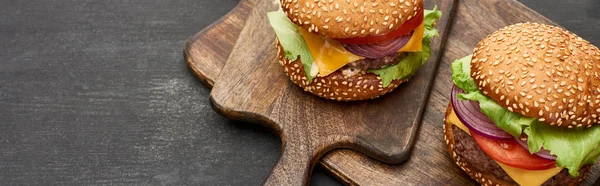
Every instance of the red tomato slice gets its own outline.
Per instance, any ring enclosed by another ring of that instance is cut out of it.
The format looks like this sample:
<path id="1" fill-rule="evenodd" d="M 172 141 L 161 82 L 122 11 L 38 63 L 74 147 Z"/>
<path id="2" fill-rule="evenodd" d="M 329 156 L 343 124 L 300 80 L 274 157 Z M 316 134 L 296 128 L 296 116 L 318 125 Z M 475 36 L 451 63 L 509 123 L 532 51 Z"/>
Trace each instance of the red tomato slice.
<path id="1" fill-rule="evenodd" d="M 423 23 L 424 13 L 423 8 L 421 8 L 420 12 L 417 13 L 417 16 L 407 21 L 397 29 L 386 34 L 373 36 L 361 37 L 341 39 L 336 39 L 342 43 L 351 44 L 364 44 L 377 43 L 394 39 L 400 36 L 408 34 L 414 30 Z"/>
<path id="2" fill-rule="evenodd" d="M 475 132 L 471 132 L 471 134 L 478 145 L 485 153 L 493 159 L 504 164 L 508 165 L 512 167 L 520 168 L 530 170 L 543 170 L 552 168 L 556 167 L 556 162 L 539 157 L 531 154 L 517 143 L 514 139 L 504 140 L 496 140 L 484 137 L 480 135 Z"/>

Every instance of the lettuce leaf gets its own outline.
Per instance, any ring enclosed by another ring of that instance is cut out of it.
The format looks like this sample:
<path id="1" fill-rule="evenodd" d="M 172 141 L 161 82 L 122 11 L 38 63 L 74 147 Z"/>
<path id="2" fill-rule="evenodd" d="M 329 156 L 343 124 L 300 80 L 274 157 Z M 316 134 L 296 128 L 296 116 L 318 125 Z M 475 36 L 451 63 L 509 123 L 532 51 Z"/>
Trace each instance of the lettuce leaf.
<path id="1" fill-rule="evenodd" d="M 455 60 L 451 65 L 452 74 L 452 78 L 454 82 L 458 87 L 467 92 L 471 92 L 479 90 L 478 89 L 478 88 L 475 84 L 474 80 L 470 77 L 470 63 L 472 56 L 472 54 L 461 59 Z"/>
<path id="2" fill-rule="evenodd" d="M 378 69 L 371 69 L 367 71 L 378 75 L 382 78 L 383 86 L 386 87 L 394 80 L 399 79 L 406 79 L 415 74 L 420 67 L 427 61 L 430 56 L 430 38 L 438 35 L 438 30 L 434 26 L 436 20 L 442 16 L 442 12 L 438 10 L 436 5 L 433 10 L 424 10 L 424 25 L 425 29 L 423 39 L 422 52 L 413 52 L 409 53 L 406 57 L 402 58 L 398 64 Z"/>
<path id="3" fill-rule="evenodd" d="M 312 68 L 318 68 L 313 66 L 314 60 L 307 45 L 296 24 L 292 23 L 280 7 L 280 10 L 267 13 L 270 23 L 273 28 L 282 47 L 284 51 L 286 59 L 295 60 L 300 57 L 303 66 L 309 83 L 315 77 L 310 73 Z"/>
<path id="4" fill-rule="evenodd" d="M 583 165 L 590 164 L 594 164 L 600 155 L 600 126 L 595 126 L 590 128 L 566 129 L 562 127 L 550 126 L 534 118 L 526 117 L 512 112 L 501 106 L 478 90 L 477 86 L 474 81 L 470 76 L 470 62 L 471 56 L 454 61 L 452 65 L 452 77 L 455 84 L 466 92 L 465 94 L 459 94 L 458 98 L 465 100 L 470 100 L 479 102 L 482 112 L 495 123 L 498 127 L 516 137 L 520 136 L 523 132 L 528 135 L 528 140 L 529 150 L 532 154 L 539 151 L 542 147 L 557 156 L 557 166 L 567 168 L 572 176 L 575 177 L 579 175 L 579 170 Z"/>
<path id="5" fill-rule="evenodd" d="M 442 11 L 438 10 L 437 6 L 434 6 L 433 10 L 424 10 L 424 20 L 423 20 L 425 28 L 424 37 L 426 39 L 428 39 L 438 35 L 438 30 L 434 27 L 435 25 L 435 21 L 442 17 Z"/>
<path id="6" fill-rule="evenodd" d="M 406 57 L 402 58 L 399 63 L 387 67 L 376 69 L 370 69 L 367 71 L 379 75 L 382 79 L 383 86 L 386 87 L 395 79 L 406 79 L 415 74 L 420 67 L 425 63 L 430 56 L 430 50 L 429 45 L 430 41 L 424 38 L 423 43 L 422 52 L 413 52 L 409 53 Z"/>
<path id="7" fill-rule="evenodd" d="M 550 126 L 537 120 L 523 131 L 528 135 L 528 144 L 530 152 L 537 152 L 542 147 L 550 151 L 557 156 L 557 166 L 566 167 L 571 175 L 575 177 L 579 174 L 578 170 L 585 164 L 594 164 L 600 155 L 600 150 L 599 146 L 600 142 L 600 127 L 569 129 L 569 128 Z"/>
<path id="8" fill-rule="evenodd" d="M 464 100 L 470 100 L 479 102 L 481 111 L 500 128 L 512 135 L 516 138 L 520 136 L 524 127 L 529 126 L 536 119 L 525 117 L 517 113 L 511 112 L 506 109 L 495 102 L 495 101 L 481 93 L 480 91 L 473 91 L 466 94 L 459 94 L 457 98 Z"/>

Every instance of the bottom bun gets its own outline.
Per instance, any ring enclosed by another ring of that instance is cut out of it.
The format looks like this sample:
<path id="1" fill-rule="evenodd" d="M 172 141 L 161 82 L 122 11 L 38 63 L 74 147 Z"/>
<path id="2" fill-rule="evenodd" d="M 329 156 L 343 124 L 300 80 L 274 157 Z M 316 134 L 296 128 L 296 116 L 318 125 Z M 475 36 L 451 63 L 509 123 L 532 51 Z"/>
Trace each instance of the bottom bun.
<path id="1" fill-rule="evenodd" d="M 447 149 L 453 161 L 465 172 L 473 179 L 482 185 L 487 186 L 517 186 L 518 184 L 492 159 L 483 152 L 475 142 L 471 136 L 456 126 L 448 122 L 448 118 L 453 108 L 451 103 L 446 110 L 444 122 L 444 136 Z M 589 171 L 590 169 L 590 164 L 581 168 L 579 176 L 575 178 L 571 177 L 567 169 L 563 169 L 560 173 L 546 181 L 542 186 L 573 186 L 578 185 Z"/>
<path id="2" fill-rule="evenodd" d="M 286 59 L 283 49 L 278 40 L 276 42 L 278 53 L 278 58 L 280 63 L 284 68 L 285 73 L 294 83 L 298 85 L 306 91 L 321 97 L 328 99 L 342 101 L 350 101 L 370 99 L 376 98 L 390 92 L 406 80 L 393 80 L 387 87 L 383 87 L 381 79 L 378 75 L 371 73 L 360 73 L 347 77 L 344 76 L 341 70 L 338 70 L 325 77 L 314 77 L 311 83 L 308 82 L 304 68 L 299 57 L 295 60 Z"/>

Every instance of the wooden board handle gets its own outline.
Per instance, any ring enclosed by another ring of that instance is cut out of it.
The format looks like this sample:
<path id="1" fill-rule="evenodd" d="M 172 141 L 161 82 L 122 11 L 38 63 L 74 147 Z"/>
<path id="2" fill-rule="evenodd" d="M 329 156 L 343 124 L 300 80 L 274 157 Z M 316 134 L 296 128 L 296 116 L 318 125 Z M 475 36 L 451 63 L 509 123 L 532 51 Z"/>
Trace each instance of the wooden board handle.
<path id="1" fill-rule="evenodd" d="M 284 145 L 282 153 L 278 161 L 263 185 L 268 186 L 301 185 L 308 185 L 313 167 L 317 159 L 313 154 L 314 150 L 307 146 L 300 143 L 290 143 L 285 141 L 285 137 L 282 136 Z"/>

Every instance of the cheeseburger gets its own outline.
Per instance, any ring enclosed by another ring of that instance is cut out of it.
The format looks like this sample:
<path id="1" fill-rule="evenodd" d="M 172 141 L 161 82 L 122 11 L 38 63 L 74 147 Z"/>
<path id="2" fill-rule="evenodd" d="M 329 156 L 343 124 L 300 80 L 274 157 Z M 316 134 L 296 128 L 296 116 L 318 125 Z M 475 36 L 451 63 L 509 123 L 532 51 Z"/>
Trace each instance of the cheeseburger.
<path id="1" fill-rule="evenodd" d="M 451 102 L 447 110 L 444 125 L 444 133 L 447 149 L 455 163 L 472 178 L 483 185 L 524 185 L 528 186 L 551 185 L 578 185 L 600 155 L 600 127 L 599 123 L 600 107 L 600 53 L 599 49 L 580 37 L 558 27 L 534 23 L 524 23 L 505 27 L 495 32 L 478 43 L 472 55 L 452 62 L 452 77 L 454 84 L 451 95 Z"/>
<path id="2" fill-rule="evenodd" d="M 342 101 L 361 100 L 375 98 L 391 91 L 414 74 L 430 56 L 430 38 L 438 34 L 434 22 L 441 16 L 441 12 L 437 10 L 424 10 L 423 0 L 374 0 L 370 1 L 362 0 L 280 0 L 281 9 L 277 11 L 268 13 L 268 17 L 277 37 L 276 44 L 278 51 L 278 57 L 285 73 L 293 82 L 301 87 L 306 91 L 324 98 Z"/>

